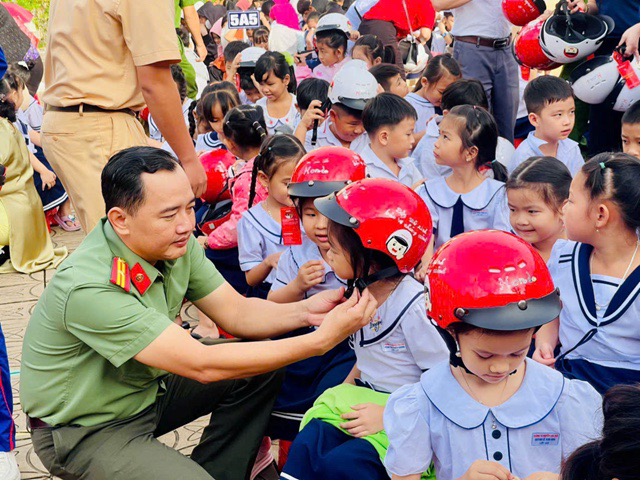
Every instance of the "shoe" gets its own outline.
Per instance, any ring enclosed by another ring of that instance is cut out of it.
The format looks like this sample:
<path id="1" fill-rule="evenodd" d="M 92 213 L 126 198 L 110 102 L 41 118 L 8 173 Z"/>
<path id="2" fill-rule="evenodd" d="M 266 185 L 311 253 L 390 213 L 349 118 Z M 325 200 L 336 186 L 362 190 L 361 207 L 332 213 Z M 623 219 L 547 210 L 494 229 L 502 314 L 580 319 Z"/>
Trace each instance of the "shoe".
<path id="1" fill-rule="evenodd" d="M 261 479 L 278 479 L 279 475 L 275 461 L 271 452 L 271 439 L 268 437 L 263 437 L 250 477 L 250 480 Z"/>
<path id="2" fill-rule="evenodd" d="M 5 262 L 9 260 L 10 256 L 10 250 L 9 246 L 3 246 L 1 247 L 0 248 L 0 266 L 2 266 Z"/>
<path id="3" fill-rule="evenodd" d="M 53 216 L 53 220 L 62 228 L 66 231 L 71 232 L 77 231 L 81 229 L 80 224 L 76 221 L 74 216 L 71 215 L 67 216 L 60 216 L 59 211 Z M 67 224 L 71 222 L 71 225 Z"/>
<path id="4" fill-rule="evenodd" d="M 19 469 L 17 463 L 15 456 L 13 452 L 0 452 L 0 479 L 5 480 L 21 480 L 21 474 Z"/>

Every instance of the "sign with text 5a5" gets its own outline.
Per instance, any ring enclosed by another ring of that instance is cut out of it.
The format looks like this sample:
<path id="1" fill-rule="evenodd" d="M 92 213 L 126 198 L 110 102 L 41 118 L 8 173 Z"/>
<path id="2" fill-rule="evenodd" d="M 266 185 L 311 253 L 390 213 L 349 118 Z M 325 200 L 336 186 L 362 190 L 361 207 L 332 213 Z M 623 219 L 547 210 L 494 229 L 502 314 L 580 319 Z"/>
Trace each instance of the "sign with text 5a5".
<path id="1" fill-rule="evenodd" d="M 255 29 L 261 26 L 259 11 L 255 10 L 248 11 L 228 11 L 228 22 L 227 24 L 229 29 Z"/>

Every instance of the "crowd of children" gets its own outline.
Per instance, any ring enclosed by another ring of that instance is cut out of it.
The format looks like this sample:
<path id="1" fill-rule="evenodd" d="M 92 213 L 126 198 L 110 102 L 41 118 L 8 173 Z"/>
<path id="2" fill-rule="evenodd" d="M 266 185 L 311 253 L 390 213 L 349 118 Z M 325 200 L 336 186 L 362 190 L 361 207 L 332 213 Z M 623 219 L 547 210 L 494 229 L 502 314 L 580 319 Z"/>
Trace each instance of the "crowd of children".
<path id="1" fill-rule="evenodd" d="M 532 75 L 521 95 L 532 130 L 514 143 L 500 135 L 481 81 L 463 76 L 462 65 L 448 52 L 454 16 L 448 11 L 435 26 L 429 59 L 418 79 L 410 79 L 394 62 L 394 52 L 374 35 L 359 35 L 344 14 L 349 2 L 299 0 L 296 5 L 270 0 L 259 2 L 264 25 L 251 34 L 227 30 L 224 14 L 212 22 L 207 8 L 201 9 L 213 80 L 194 101 L 186 97 L 185 81 L 179 70 L 173 75 L 183 99 L 185 121 L 200 153 L 225 149 L 232 155 L 223 170 L 224 185 L 197 214 L 199 242 L 225 279 L 240 293 L 282 303 L 294 302 L 328 289 L 369 290 L 379 305 L 369 325 L 323 356 L 289 366 L 266 435 L 282 442 L 281 476 L 287 479 L 414 479 L 510 479 L 559 477 L 638 479 L 640 334 L 639 201 L 639 100 L 623 114 L 620 152 L 604 152 L 588 160 L 570 136 L 575 124 L 575 102 L 571 85 L 554 74 Z M 39 175 L 44 207 L 58 207 L 57 222 L 68 231 L 77 228 L 58 180 L 35 159 L 31 164 Z M 0 84 L 0 125 L 8 132 L 22 101 L 20 77 L 7 74 Z M 203 317 L 192 336 L 216 335 L 215 325 Z M 218 207 L 215 229 L 204 232 L 202 213 Z M 168 150 L 151 117 L 147 119 L 150 137 Z M 29 122 L 23 131 L 37 147 L 37 126 Z M 635 433 L 625 445 L 614 439 L 630 429 Z M 286 34 L 292 36 L 293 46 L 276 51 L 274 45 L 286 44 Z M 12 195 L 10 176 L 1 195 Z"/>

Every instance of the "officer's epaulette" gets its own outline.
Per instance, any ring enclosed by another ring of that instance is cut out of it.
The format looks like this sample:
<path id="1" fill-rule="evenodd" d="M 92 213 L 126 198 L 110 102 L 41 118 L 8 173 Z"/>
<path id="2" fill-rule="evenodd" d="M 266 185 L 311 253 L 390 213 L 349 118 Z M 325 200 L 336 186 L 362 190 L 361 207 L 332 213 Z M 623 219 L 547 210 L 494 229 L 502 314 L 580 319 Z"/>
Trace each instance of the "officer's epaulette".
<path id="1" fill-rule="evenodd" d="M 139 262 L 137 263 L 130 269 L 127 263 L 121 257 L 113 257 L 112 270 L 110 282 L 120 287 L 127 292 L 130 292 L 132 283 L 141 295 L 144 295 L 151 285 L 151 281 Z"/>
<path id="2" fill-rule="evenodd" d="M 131 284 L 130 272 L 129 268 L 127 264 L 122 258 L 118 257 L 113 257 L 112 268 L 110 282 L 120 287 L 126 291 L 126 292 L 130 292 Z"/>

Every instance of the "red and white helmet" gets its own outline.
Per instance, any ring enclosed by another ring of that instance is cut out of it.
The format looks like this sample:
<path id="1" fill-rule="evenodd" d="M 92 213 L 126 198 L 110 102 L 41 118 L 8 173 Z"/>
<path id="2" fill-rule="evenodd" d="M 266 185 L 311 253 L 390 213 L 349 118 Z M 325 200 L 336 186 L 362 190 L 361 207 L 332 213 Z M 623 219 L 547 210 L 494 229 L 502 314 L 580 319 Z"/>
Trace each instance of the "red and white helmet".
<path id="1" fill-rule="evenodd" d="M 232 205 L 232 201 L 228 199 L 219 202 L 214 205 L 210 205 L 200 221 L 199 227 L 203 234 L 208 235 L 225 222 L 231 218 Z"/>
<path id="2" fill-rule="evenodd" d="M 561 65 L 549 59 L 544 53 L 539 41 L 539 37 L 544 21 L 536 18 L 524 26 L 514 39 L 512 46 L 512 51 L 515 58 L 520 65 L 533 69 L 542 70 L 551 70 Z"/>
<path id="3" fill-rule="evenodd" d="M 540 36 L 540 43 L 543 50 L 549 59 L 562 64 L 571 63 L 585 58 L 596 51 L 614 28 L 614 21 L 610 17 L 602 15 L 591 15 L 581 12 L 570 13 L 566 0 L 562 0 L 558 3 L 554 14 L 545 20 Z"/>
<path id="4" fill-rule="evenodd" d="M 429 264 L 425 282 L 427 315 L 443 329 L 455 323 L 464 322 L 484 329 L 504 331 L 518 330 L 541 326 L 555 319 L 561 311 L 560 297 L 545 262 L 530 244 L 513 234 L 496 230 L 483 230 L 464 233 L 453 238 L 438 249 Z"/>
<path id="5" fill-rule="evenodd" d="M 546 5 L 544 0 L 502 0 L 502 8 L 504 16 L 514 25 L 519 26 L 523 26 L 540 16 L 546 10 Z"/>
<path id="6" fill-rule="evenodd" d="M 302 197 L 311 198 L 322 197 L 338 191 L 350 183 L 366 178 L 366 164 L 359 155 L 344 147 L 328 146 L 314 150 L 302 157 L 293 171 L 288 188 L 288 194 L 293 197 Z"/>
<path id="7" fill-rule="evenodd" d="M 408 273 L 417 265 L 428 246 L 432 233 L 432 219 L 425 202 L 410 188 L 396 181 L 378 178 L 368 178 L 350 184 L 338 192 L 315 200 L 314 204 L 321 213 L 336 223 L 353 228 L 359 237 L 364 247 L 380 251 L 392 258 L 401 273 Z"/>
<path id="8" fill-rule="evenodd" d="M 624 112 L 635 102 L 639 100 L 640 94 L 640 89 L 638 85 L 634 88 L 630 89 L 627 85 L 625 78 L 621 77 L 606 100 L 610 104 L 612 109 L 620 112 Z M 638 78 L 640 76 L 639 62 L 635 59 L 632 59 L 630 63 Z"/>
<path id="9" fill-rule="evenodd" d="M 225 149 L 216 149 L 201 156 L 200 160 L 203 166 L 207 176 L 207 188 L 201 199 L 210 204 L 215 204 L 217 201 L 230 198 L 230 193 L 228 187 L 228 181 L 229 177 L 228 172 L 229 168 L 236 162 L 236 157 Z"/>

